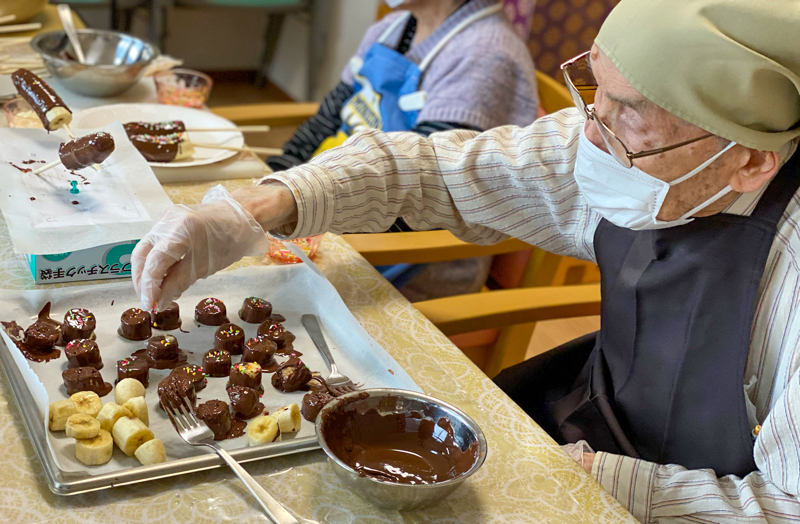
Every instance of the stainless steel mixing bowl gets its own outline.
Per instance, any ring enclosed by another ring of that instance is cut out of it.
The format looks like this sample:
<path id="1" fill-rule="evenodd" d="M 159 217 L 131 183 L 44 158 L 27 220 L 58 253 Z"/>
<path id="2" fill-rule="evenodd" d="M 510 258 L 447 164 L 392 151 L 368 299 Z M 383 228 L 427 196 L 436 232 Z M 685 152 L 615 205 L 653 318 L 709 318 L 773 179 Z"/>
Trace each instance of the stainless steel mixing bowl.
<path id="1" fill-rule="evenodd" d="M 75 57 L 71 44 L 63 31 L 57 31 L 40 34 L 31 41 L 31 47 L 41 55 L 50 74 L 58 79 L 68 89 L 80 94 L 93 97 L 104 97 L 116 95 L 130 88 L 140 79 L 145 67 L 159 55 L 159 50 L 153 45 L 141 39 L 122 33 L 90 29 L 77 30 L 86 59 L 86 64 L 80 64 Z"/>
<path id="2" fill-rule="evenodd" d="M 487 444 L 483 433 L 475 421 L 458 408 L 425 394 L 399 389 L 367 389 L 348 394 L 333 400 L 323 408 L 316 420 L 316 435 L 322 448 L 328 456 L 328 461 L 337 475 L 347 487 L 369 502 L 381 508 L 404 511 L 422 508 L 430 505 L 450 494 L 481 467 L 485 460 L 487 452 Z M 339 402 L 354 398 L 363 393 L 370 394 L 367 398 L 350 402 L 346 409 L 377 409 L 380 414 L 408 413 L 417 412 L 433 420 L 443 417 L 449 421 L 454 431 L 455 437 L 462 451 L 477 441 L 478 445 L 478 455 L 471 468 L 459 477 L 432 484 L 401 484 L 383 481 L 374 478 L 361 476 L 332 452 L 322 432 L 322 425 L 325 418 Z"/>

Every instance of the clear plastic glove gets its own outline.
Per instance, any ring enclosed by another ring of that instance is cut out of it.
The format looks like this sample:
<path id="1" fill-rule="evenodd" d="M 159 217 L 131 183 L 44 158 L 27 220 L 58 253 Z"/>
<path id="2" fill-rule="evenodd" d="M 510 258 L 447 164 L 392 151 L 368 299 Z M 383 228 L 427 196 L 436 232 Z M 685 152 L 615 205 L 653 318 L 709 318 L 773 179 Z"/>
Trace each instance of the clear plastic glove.
<path id="1" fill-rule="evenodd" d="M 561 446 L 563 451 L 585 469 L 584 460 L 584 453 L 594 453 L 594 451 L 586 440 L 581 440 L 575 443 L 571 443 Z"/>
<path id="2" fill-rule="evenodd" d="M 177 298 L 196 281 L 209 276 L 246 256 L 260 256 L 268 251 L 269 241 L 263 229 L 248 211 L 228 193 L 224 187 L 219 185 L 210 189 L 205 195 L 201 204 L 191 206 L 177 205 L 167 209 L 154 225 L 150 232 L 138 243 L 131 256 L 133 284 L 141 299 L 141 308 L 147 311 L 152 310 L 154 303 L 160 311 Z"/>

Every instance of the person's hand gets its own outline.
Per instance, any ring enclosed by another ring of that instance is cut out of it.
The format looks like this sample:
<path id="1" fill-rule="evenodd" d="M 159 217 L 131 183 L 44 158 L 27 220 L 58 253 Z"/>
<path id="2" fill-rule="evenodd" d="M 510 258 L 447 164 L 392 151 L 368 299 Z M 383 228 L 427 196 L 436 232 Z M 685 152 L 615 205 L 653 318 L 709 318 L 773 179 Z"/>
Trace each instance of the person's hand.
<path id="1" fill-rule="evenodd" d="M 583 458 L 582 465 L 587 473 L 592 474 L 592 468 L 595 457 L 595 453 L 587 453 L 583 453 Z"/>
<path id="2" fill-rule="evenodd" d="M 245 256 L 256 256 L 264 254 L 268 249 L 269 243 L 264 230 L 251 214 L 221 186 L 216 186 L 207 193 L 201 204 L 192 206 L 176 205 L 166 210 L 150 231 L 138 244 L 131 255 L 132 273 L 134 286 L 141 299 L 143 309 L 150 311 L 154 304 L 161 310 L 177 298 L 197 280 L 208 276 L 230 265 Z M 275 226 L 281 225 L 278 211 L 275 220 Z M 269 209 L 269 202 L 260 204 Z M 267 215 L 265 209 L 259 209 Z"/>

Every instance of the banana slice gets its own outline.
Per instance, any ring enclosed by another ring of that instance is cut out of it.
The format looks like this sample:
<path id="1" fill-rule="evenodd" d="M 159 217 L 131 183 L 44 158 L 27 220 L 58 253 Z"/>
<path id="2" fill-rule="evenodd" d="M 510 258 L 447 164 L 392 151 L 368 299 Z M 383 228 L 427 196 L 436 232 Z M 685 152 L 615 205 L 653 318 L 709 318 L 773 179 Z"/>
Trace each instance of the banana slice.
<path id="1" fill-rule="evenodd" d="M 277 421 L 281 433 L 290 433 L 299 431 L 301 426 L 301 416 L 299 406 L 295 403 L 282 407 L 270 415 Z"/>
<path id="2" fill-rule="evenodd" d="M 113 451 L 113 440 L 111 434 L 107 431 L 101 429 L 96 437 L 88 439 L 76 440 L 75 445 L 75 451 L 77 460 L 86 465 L 101 465 L 106 463 L 111 459 Z"/>
<path id="3" fill-rule="evenodd" d="M 65 108 L 57 105 L 46 112 L 46 117 L 49 122 L 49 129 L 54 130 L 70 124 L 72 120 L 72 115 L 70 111 Z"/>
<path id="4" fill-rule="evenodd" d="M 66 424 L 69 417 L 74 414 L 78 413 L 75 403 L 71 399 L 66 399 L 50 404 L 48 412 L 49 428 L 52 431 L 61 431 L 65 430 Z"/>
<path id="5" fill-rule="evenodd" d="M 77 408 L 77 412 L 87 414 L 93 417 L 97 417 L 98 414 L 103 406 L 102 402 L 98 394 L 92 391 L 81 391 L 83 392 L 78 392 L 69 397 L 72 400 Z"/>
<path id="6" fill-rule="evenodd" d="M 149 426 L 149 417 L 147 405 L 144 396 L 138 396 L 130 399 L 124 403 L 123 407 L 127 409 L 137 418 L 142 421 L 145 425 Z"/>
<path id="7" fill-rule="evenodd" d="M 130 410 L 119 405 L 114 402 L 109 402 L 105 404 L 97 415 L 97 419 L 100 423 L 102 429 L 111 432 L 113 427 L 119 418 L 126 416 L 132 417 L 133 415 Z"/>
<path id="8" fill-rule="evenodd" d="M 181 160 L 193 156 L 196 150 L 186 134 L 182 132 L 182 140 L 183 141 L 179 142 L 176 156 L 174 160 Z"/>
<path id="9" fill-rule="evenodd" d="M 263 415 L 253 419 L 250 423 L 247 429 L 247 433 L 249 442 L 252 446 L 279 441 L 281 433 L 278 423 L 274 417 L 269 415 Z"/>
<path id="10" fill-rule="evenodd" d="M 161 463 L 166 461 L 166 451 L 163 442 L 159 439 L 152 439 L 139 446 L 134 453 L 135 457 L 139 460 L 141 464 L 146 465 Z"/>
<path id="11" fill-rule="evenodd" d="M 143 397 L 147 394 L 145 388 L 141 382 L 133 378 L 124 378 L 116 386 L 114 393 L 116 405 L 117 404 L 121 406 L 125 404 L 129 399 L 137 397 Z"/>
<path id="12" fill-rule="evenodd" d="M 131 415 L 118 418 L 111 431 L 115 443 L 127 456 L 133 456 L 138 447 L 148 441 L 154 438 L 153 432 L 139 419 Z"/>
<path id="13" fill-rule="evenodd" d="M 100 422 L 89 415 L 81 413 L 76 413 L 68 418 L 65 429 L 68 437 L 79 439 L 90 439 L 96 437 L 99 433 L 101 429 Z"/>

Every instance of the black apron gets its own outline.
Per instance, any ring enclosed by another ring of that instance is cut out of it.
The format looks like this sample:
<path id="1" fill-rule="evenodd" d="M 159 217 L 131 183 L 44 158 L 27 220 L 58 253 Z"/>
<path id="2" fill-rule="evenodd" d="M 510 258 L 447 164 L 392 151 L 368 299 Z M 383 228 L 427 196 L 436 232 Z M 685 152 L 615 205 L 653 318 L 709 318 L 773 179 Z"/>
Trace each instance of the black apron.
<path id="1" fill-rule="evenodd" d="M 743 476 L 756 469 L 753 457 L 753 437 L 745 406 L 744 377 L 758 288 L 780 218 L 800 184 L 800 154 L 795 154 L 772 180 L 750 217 L 720 214 L 696 219 L 685 225 L 661 230 L 637 231 L 618 227 L 603 219 L 595 232 L 594 247 L 601 274 L 601 330 L 502 371 L 494 381 L 553 437 L 562 444 L 584 439 L 595 449 L 665 464 L 674 462 L 690 469 L 712 468 L 719 477 L 729 474 Z"/>

